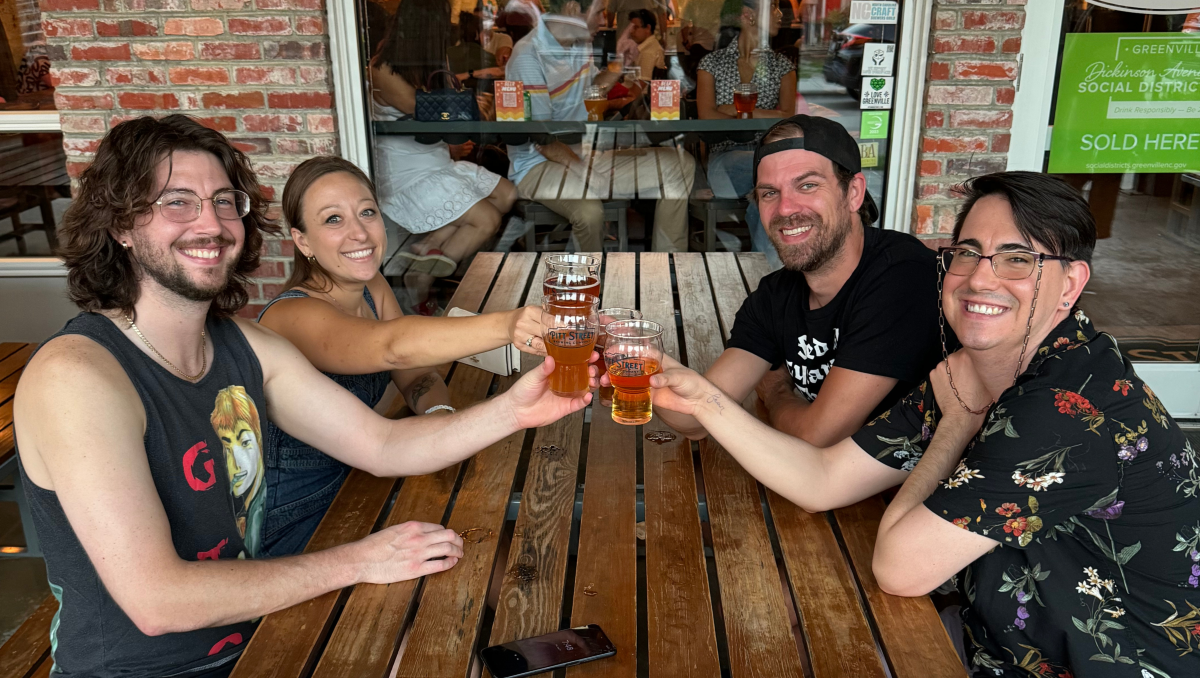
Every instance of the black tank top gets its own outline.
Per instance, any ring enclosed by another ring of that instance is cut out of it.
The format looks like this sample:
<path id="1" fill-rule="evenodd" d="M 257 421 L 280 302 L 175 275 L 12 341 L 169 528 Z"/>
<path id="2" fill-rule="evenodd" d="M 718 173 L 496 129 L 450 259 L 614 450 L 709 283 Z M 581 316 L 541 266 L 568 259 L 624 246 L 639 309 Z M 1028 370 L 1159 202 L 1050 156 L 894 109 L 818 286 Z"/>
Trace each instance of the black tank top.
<path id="1" fill-rule="evenodd" d="M 144 446 L 152 476 L 171 528 L 172 541 L 179 557 L 188 561 L 256 557 L 260 545 L 266 492 L 262 446 L 266 415 L 261 364 L 234 321 L 209 319 L 206 329 L 216 348 L 210 371 L 197 383 L 187 382 L 143 353 L 106 316 L 81 312 L 52 338 L 68 334 L 83 335 L 107 349 L 119 362 L 139 394 L 146 416 Z M 32 484 L 22 468 L 23 483 L 44 553 L 50 588 L 61 604 L 50 630 L 55 676 L 196 676 L 229 669 L 243 650 L 257 624 L 251 622 L 152 637 L 144 635 L 109 595 L 66 517 L 56 493 Z M 224 595 L 239 596 L 232 589 Z"/>

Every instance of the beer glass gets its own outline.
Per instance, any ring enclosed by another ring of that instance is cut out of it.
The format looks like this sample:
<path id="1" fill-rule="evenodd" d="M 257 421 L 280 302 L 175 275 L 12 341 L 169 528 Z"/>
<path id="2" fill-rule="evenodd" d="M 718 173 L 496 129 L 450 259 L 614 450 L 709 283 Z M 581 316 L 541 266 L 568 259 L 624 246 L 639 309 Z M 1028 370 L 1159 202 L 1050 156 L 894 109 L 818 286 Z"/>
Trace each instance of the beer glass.
<path id="1" fill-rule="evenodd" d="M 615 422 L 628 425 L 648 424 L 652 417 L 652 410 L 650 390 L 650 377 L 661 370 L 663 350 L 661 340 L 663 328 L 659 323 L 643 320 L 619 320 L 606 325 L 607 343 L 604 353 L 608 374 L 614 389 L 612 400 L 612 417 Z"/>
<path id="2" fill-rule="evenodd" d="M 598 310 L 599 319 L 596 349 L 601 354 L 602 362 L 604 358 L 604 352 L 607 336 L 605 329 L 607 324 L 621 320 L 634 320 L 641 319 L 642 315 L 640 311 L 633 309 L 615 307 Z M 601 385 L 599 389 L 599 400 L 601 406 L 611 406 L 614 387 Z M 604 363 L 606 372 L 608 363 Z"/>
<path id="3" fill-rule="evenodd" d="M 598 86 L 589 86 L 586 91 L 585 106 L 588 116 L 588 121 L 594 122 L 598 121 L 602 121 L 607 108 L 607 97 L 603 89 Z"/>
<path id="4" fill-rule="evenodd" d="M 586 293 L 598 298 L 600 291 L 599 273 L 600 263 L 599 258 L 578 254 L 551 255 L 547 259 L 546 275 L 543 286 L 543 294 L 548 296 L 554 293 L 572 291 Z"/>
<path id="5" fill-rule="evenodd" d="M 735 110 L 739 119 L 747 119 L 752 118 L 754 110 L 756 106 L 758 97 L 758 87 L 753 83 L 741 83 L 735 87 L 733 98 Z"/>
<path id="6" fill-rule="evenodd" d="M 595 345 L 598 327 L 597 306 L 599 301 L 595 296 L 581 292 L 569 291 L 550 294 L 542 299 L 542 322 L 545 328 L 543 338 L 548 355 L 554 359 L 555 366 L 549 380 L 550 390 L 556 395 L 570 398 L 581 397 L 590 391 L 588 362 Z"/>

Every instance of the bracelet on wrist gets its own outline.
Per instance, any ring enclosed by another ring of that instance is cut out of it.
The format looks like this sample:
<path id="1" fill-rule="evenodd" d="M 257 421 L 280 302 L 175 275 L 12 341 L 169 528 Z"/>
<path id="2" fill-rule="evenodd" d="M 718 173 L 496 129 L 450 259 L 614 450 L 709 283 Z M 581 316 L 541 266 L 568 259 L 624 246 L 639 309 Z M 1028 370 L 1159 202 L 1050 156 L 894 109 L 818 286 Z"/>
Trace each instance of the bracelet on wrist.
<path id="1" fill-rule="evenodd" d="M 424 414 L 427 415 L 440 410 L 445 410 L 451 413 L 455 413 L 457 409 L 452 406 L 444 404 L 440 404 L 431 407 L 424 411 Z"/>

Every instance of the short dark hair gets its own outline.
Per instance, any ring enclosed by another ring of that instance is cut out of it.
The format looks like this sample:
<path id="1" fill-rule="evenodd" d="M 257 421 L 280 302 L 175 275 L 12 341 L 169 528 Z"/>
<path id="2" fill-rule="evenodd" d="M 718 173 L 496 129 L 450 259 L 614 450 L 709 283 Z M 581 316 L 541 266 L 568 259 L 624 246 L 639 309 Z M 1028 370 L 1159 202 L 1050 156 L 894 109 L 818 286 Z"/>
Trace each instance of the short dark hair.
<path id="1" fill-rule="evenodd" d="M 762 145 L 785 139 L 804 137 L 804 130 L 799 124 L 788 121 L 775 124 L 762 140 Z M 849 185 L 856 173 L 831 160 L 832 165 L 840 187 L 844 195 L 847 194 Z M 856 212 L 863 226 L 870 226 L 874 221 L 871 216 L 866 199 Z"/>
<path id="2" fill-rule="evenodd" d="M 378 202 L 376 189 L 373 183 L 362 170 L 349 161 L 337 156 L 318 156 L 302 162 L 291 174 L 284 188 L 281 204 L 283 218 L 288 227 L 307 234 L 307 226 L 303 220 L 303 203 L 306 193 L 317 180 L 327 175 L 341 172 L 351 175 L 368 188 L 373 200 Z M 292 273 L 283 286 L 285 290 L 295 287 L 305 287 L 321 293 L 332 289 L 332 279 L 327 271 L 316 261 L 311 261 L 295 247 Z"/>
<path id="3" fill-rule="evenodd" d="M 247 303 L 249 277 L 258 268 L 264 233 L 278 233 L 278 228 L 266 215 L 268 205 L 247 157 L 222 135 L 187 116 L 176 114 L 159 119 L 147 116 L 119 123 L 102 139 L 93 161 L 80 176 L 78 193 L 65 212 L 60 229 L 61 246 L 57 252 L 66 264 L 69 299 L 88 312 L 117 309 L 132 315 L 140 293 L 137 270 L 132 257 L 111 235 L 133 230 L 137 217 L 150 211 L 158 197 L 157 165 L 178 151 L 207 152 L 216 158 L 230 179 L 232 188 L 249 194 L 251 211 L 242 220 L 245 230 L 244 246 L 228 285 L 213 299 L 209 313 L 217 317 L 230 316 Z"/>
<path id="4" fill-rule="evenodd" d="M 643 9 L 632 10 L 628 15 L 628 18 L 631 23 L 635 19 L 640 20 L 643 26 L 647 27 L 653 32 L 656 28 L 656 19 L 654 14 L 647 9 Z"/>
<path id="5" fill-rule="evenodd" d="M 1046 247 L 1050 254 L 1090 263 L 1096 240 L 1096 223 L 1087 203 L 1077 190 L 1059 178 L 1042 173 L 1026 171 L 1012 171 L 988 174 L 968 179 L 955 190 L 966 198 L 958 213 L 953 233 L 953 242 L 957 243 L 968 214 L 978 200 L 989 195 L 1001 196 L 1009 203 L 1017 229 L 1023 237 Z"/>

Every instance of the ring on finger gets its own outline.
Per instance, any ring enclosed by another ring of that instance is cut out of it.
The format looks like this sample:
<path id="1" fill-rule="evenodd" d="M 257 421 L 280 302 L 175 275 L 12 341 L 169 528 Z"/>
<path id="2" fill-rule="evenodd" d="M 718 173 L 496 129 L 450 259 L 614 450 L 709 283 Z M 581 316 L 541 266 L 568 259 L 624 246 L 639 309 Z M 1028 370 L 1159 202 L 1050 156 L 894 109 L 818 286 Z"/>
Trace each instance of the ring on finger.
<path id="1" fill-rule="evenodd" d="M 525 343 L 527 347 L 532 347 L 532 343 L 534 338 L 531 334 L 527 339 Z"/>

